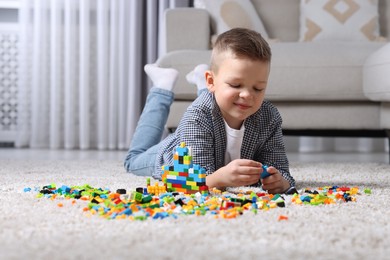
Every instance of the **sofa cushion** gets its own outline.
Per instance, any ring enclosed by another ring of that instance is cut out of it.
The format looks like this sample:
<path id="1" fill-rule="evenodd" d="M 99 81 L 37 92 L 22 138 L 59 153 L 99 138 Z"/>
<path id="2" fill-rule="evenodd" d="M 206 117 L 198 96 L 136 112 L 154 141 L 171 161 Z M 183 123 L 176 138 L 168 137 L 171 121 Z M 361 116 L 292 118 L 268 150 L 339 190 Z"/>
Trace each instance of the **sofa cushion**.
<path id="1" fill-rule="evenodd" d="M 251 0 L 251 1 L 260 17 L 270 38 L 276 38 L 282 41 L 297 41 L 299 38 L 300 20 L 299 22 L 300 14 L 300 0 Z M 379 0 L 378 11 L 379 9 L 379 19 L 381 35 L 388 38 L 390 37 L 390 19 L 387 17 L 390 12 L 390 1 L 386 0 Z"/>
<path id="2" fill-rule="evenodd" d="M 390 103 L 368 102 L 348 102 L 342 101 L 336 102 L 332 101 L 316 102 L 307 101 L 307 102 L 284 102 L 273 101 L 272 103 L 277 107 L 283 119 L 282 128 L 291 130 L 298 129 L 303 129 L 307 130 L 312 129 L 367 129 L 390 128 Z M 186 109 L 191 103 L 191 101 L 175 101 L 172 105 L 166 125 L 167 128 L 176 128 Z M 358 120 L 360 118 L 363 120 Z"/>
<path id="3" fill-rule="evenodd" d="M 390 42 L 388 44 L 371 54 L 364 64 L 363 77 L 363 87 L 365 95 L 371 100 L 376 101 L 385 101 L 390 102 L 390 75 L 389 77 L 390 69 Z"/>
<path id="4" fill-rule="evenodd" d="M 194 0 L 194 7 L 198 8 L 202 8 L 206 9 L 209 13 L 211 18 L 211 26 L 214 34 L 218 35 L 228 30 L 233 28 L 240 27 L 251 29 L 261 33 L 263 37 L 268 38 L 268 35 L 259 16 L 250 0 L 215 0 L 211 1 L 207 0 Z"/>
<path id="5" fill-rule="evenodd" d="M 271 72 L 266 95 L 268 99 L 273 100 L 298 101 L 308 100 L 315 101 L 335 100 L 352 101 L 368 100 L 363 93 L 362 78 L 362 71 L 363 65 L 367 57 L 385 44 L 380 42 L 340 42 L 336 43 L 326 42 L 285 42 L 283 43 L 271 43 L 271 47 L 273 54 L 271 65 Z"/>
<path id="6" fill-rule="evenodd" d="M 363 91 L 363 66 L 366 59 L 374 52 L 382 47 L 386 43 L 376 42 L 368 42 L 354 43 L 340 42 L 336 43 L 314 42 L 276 42 L 270 44 L 273 55 L 271 63 L 271 72 L 266 93 L 266 98 L 272 101 L 333 101 L 337 100 L 342 101 L 364 101 L 368 100 Z M 176 100 L 192 100 L 196 98 L 196 87 L 188 83 L 184 76 L 193 69 L 196 65 L 203 63 L 209 63 L 211 51 L 180 50 L 168 53 L 159 59 L 157 62 L 161 67 L 173 67 L 179 70 L 180 74 L 174 90 Z"/>
<path id="7" fill-rule="evenodd" d="M 336 40 L 349 41 L 373 41 L 379 39 L 378 5 L 378 0 L 348 0 L 344 1 L 330 0 L 317 0 L 313 1 L 301 0 L 300 7 L 300 41 L 332 41 Z"/>
<path id="8" fill-rule="evenodd" d="M 281 41 L 297 41 L 299 37 L 299 0 L 252 0 L 252 2 L 263 22 L 264 26 L 267 31 L 269 37 L 274 39 L 278 39 Z"/>
<path id="9" fill-rule="evenodd" d="M 379 129 L 381 124 L 381 120 L 380 116 L 381 106 L 380 102 L 373 102 L 369 101 L 365 102 L 347 102 L 343 101 L 337 102 L 332 101 L 326 102 L 312 102 L 308 101 L 299 103 L 295 102 L 272 102 L 278 109 L 283 119 L 282 127 L 285 129 L 303 129 L 307 130 L 312 129 Z"/>

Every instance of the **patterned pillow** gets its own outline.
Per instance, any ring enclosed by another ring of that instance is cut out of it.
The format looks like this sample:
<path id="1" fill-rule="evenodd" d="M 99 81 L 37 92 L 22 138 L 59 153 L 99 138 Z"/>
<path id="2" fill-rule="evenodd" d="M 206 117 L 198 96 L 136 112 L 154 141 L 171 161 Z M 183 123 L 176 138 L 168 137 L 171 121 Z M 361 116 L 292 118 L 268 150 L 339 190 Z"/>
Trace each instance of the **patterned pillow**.
<path id="1" fill-rule="evenodd" d="M 264 38 L 268 38 L 268 35 L 259 16 L 250 0 L 194 0 L 194 8 L 201 8 L 205 9 L 209 12 L 211 19 L 211 24 L 213 32 L 218 35 L 232 28 L 241 27 L 254 30 L 260 33 Z"/>
<path id="2" fill-rule="evenodd" d="M 300 19 L 300 41 L 333 41 L 337 40 L 342 41 L 374 41 L 379 39 L 378 0 L 301 0 L 300 6 L 301 10 Z"/>

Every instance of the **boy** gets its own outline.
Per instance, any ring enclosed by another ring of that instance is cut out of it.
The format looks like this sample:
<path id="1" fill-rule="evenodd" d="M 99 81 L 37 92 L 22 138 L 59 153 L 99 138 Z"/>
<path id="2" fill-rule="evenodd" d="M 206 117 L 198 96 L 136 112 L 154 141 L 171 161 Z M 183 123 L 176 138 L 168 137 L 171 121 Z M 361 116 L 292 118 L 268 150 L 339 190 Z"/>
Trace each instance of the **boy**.
<path id="1" fill-rule="evenodd" d="M 294 185 L 294 179 L 289 173 L 289 168 L 283 142 L 281 126 L 282 120 L 278 111 L 272 104 L 264 100 L 270 69 L 271 51 L 267 42 L 258 33 L 248 29 L 236 28 L 221 34 L 217 39 L 212 53 L 210 70 L 206 70 L 202 64 L 193 71 L 192 79 L 206 85 L 208 91 L 202 90 L 202 84 L 198 84 L 199 96 L 186 111 L 175 132 L 160 142 L 163 131 L 173 99 L 172 89 L 177 77 L 177 72 L 173 69 L 164 69 L 149 65 L 145 66 L 145 70 L 151 79 L 155 86 L 150 92 L 131 144 L 125 163 L 126 170 L 138 175 L 150 175 L 161 180 L 161 165 L 173 165 L 173 153 L 181 141 L 192 148 L 193 163 L 205 168 L 207 173 L 206 184 L 210 188 L 216 187 L 221 189 L 228 187 L 262 184 L 263 189 L 271 193 L 281 193 L 285 192 Z M 270 166 L 267 171 L 271 176 L 261 180 L 262 164 Z"/>

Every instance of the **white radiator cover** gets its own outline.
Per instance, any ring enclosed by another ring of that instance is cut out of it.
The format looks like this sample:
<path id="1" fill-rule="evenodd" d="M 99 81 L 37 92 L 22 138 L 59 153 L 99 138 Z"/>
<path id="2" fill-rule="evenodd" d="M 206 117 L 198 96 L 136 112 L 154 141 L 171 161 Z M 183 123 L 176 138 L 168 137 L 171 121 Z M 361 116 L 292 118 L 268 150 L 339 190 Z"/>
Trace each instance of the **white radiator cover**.
<path id="1" fill-rule="evenodd" d="M 18 49 L 19 39 L 19 34 L 17 30 L 12 30 L 12 27 L 17 27 L 10 25 L 2 25 L 0 28 L 0 143 L 5 142 L 15 142 L 18 118 L 18 75 L 19 61 L 18 63 L 19 55 Z"/>

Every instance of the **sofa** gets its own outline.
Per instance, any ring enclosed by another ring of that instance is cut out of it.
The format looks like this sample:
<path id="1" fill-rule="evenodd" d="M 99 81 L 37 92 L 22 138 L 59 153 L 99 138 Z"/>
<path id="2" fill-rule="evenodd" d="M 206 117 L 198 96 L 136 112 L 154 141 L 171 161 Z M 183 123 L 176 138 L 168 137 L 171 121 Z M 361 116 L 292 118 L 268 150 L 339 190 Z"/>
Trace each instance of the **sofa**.
<path id="1" fill-rule="evenodd" d="M 390 50 L 389 46 L 390 30 L 390 3 L 386 0 L 378 0 L 380 38 L 372 40 L 315 40 L 307 41 L 303 40 L 302 17 L 303 11 L 300 0 L 252 0 L 250 3 L 260 18 L 266 32 L 272 51 L 271 71 L 266 96 L 279 110 L 283 119 L 283 130 L 285 135 L 314 136 L 381 137 L 388 137 L 390 142 L 390 75 Z M 167 10 L 165 14 L 165 53 L 157 60 L 158 66 L 175 68 L 180 72 L 175 91 L 175 98 L 166 127 L 173 132 L 187 107 L 196 97 L 196 87 L 188 83 L 184 77 L 199 63 L 209 63 L 213 38 L 216 33 L 216 19 L 207 8 L 178 8 Z"/>

